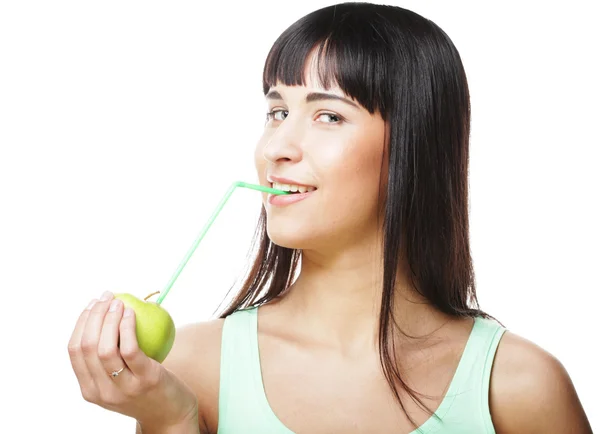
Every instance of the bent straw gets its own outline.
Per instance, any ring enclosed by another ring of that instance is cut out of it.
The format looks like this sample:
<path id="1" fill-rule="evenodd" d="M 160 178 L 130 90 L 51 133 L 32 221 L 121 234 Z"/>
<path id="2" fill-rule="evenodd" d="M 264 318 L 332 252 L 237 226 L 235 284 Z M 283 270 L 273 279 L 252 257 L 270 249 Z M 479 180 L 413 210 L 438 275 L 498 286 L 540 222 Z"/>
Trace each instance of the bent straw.
<path id="1" fill-rule="evenodd" d="M 191 247 L 186 254 L 176 271 L 159 297 L 156 302 L 159 306 L 161 304 L 176 280 L 196 249 L 206 233 L 218 215 L 233 192 L 238 187 L 243 187 L 269 193 L 282 195 L 283 194 L 289 194 L 289 192 L 253 184 L 246 183 L 241 181 L 235 181 L 230 187 L 218 205 L 210 218 L 203 228 Z"/>

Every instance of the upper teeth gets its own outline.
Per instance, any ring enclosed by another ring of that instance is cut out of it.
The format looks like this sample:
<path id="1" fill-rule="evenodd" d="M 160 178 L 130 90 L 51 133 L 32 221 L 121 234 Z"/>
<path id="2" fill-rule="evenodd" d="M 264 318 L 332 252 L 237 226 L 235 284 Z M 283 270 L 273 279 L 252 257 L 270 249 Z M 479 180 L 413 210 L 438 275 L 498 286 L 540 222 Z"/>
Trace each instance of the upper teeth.
<path id="1" fill-rule="evenodd" d="M 317 188 L 316 187 L 308 186 L 302 186 L 291 184 L 282 184 L 274 182 L 273 184 L 273 188 L 276 189 L 285 191 L 298 192 L 303 193 L 313 191 Z"/>

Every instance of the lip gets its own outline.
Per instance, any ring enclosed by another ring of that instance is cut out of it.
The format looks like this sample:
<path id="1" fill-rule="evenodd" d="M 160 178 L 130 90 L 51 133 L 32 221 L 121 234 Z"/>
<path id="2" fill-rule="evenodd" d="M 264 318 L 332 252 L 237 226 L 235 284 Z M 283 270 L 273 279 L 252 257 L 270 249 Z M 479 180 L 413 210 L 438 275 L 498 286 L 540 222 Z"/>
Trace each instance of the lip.
<path id="1" fill-rule="evenodd" d="M 282 184 L 296 185 L 300 186 L 311 187 L 315 187 L 316 189 L 316 186 L 308 184 L 305 184 L 301 182 L 286 178 L 273 175 L 268 175 L 267 177 L 267 181 L 272 184 L 272 183 L 276 182 Z"/>
<path id="2" fill-rule="evenodd" d="M 268 194 L 267 200 L 270 205 L 277 206 L 284 206 L 292 204 L 300 201 L 305 199 L 317 191 L 316 189 L 312 191 L 303 193 L 289 194 L 282 195 L 276 194 Z"/>

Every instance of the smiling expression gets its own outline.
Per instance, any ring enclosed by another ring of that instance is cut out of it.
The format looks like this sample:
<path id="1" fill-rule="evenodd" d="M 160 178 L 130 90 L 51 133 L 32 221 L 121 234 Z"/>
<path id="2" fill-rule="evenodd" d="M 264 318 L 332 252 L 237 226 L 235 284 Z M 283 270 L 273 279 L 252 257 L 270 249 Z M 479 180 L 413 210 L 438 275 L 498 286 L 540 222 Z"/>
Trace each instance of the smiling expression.
<path id="1" fill-rule="evenodd" d="M 380 188 L 380 173 L 385 183 L 387 172 L 387 158 L 384 152 L 386 136 L 386 125 L 379 113 L 371 114 L 355 100 L 344 94 L 340 87 L 322 88 L 317 80 L 308 79 L 305 86 L 286 86 L 280 83 L 270 88 L 266 95 L 267 115 L 263 133 L 255 148 L 255 163 L 260 184 L 272 187 L 267 179 L 268 175 L 283 177 L 305 185 L 314 186 L 318 189 L 304 200 L 285 206 L 276 207 L 268 203 L 267 194 L 263 194 L 263 202 L 267 215 L 267 230 L 270 238 L 276 244 L 291 248 L 303 249 L 316 248 L 324 244 L 349 242 L 375 228 L 377 213 L 377 195 Z"/>

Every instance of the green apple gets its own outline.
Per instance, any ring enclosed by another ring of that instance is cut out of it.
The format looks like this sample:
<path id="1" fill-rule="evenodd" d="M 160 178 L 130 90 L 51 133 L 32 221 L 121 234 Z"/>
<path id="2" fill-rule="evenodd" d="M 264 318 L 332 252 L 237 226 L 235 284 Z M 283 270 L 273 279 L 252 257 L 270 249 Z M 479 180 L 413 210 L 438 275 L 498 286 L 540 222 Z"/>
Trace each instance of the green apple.
<path id="1" fill-rule="evenodd" d="M 135 312 L 136 324 L 136 335 L 140 349 L 150 358 L 162 363 L 170 351 L 173 345 L 176 331 L 174 323 L 168 312 L 158 304 L 154 302 L 141 300 L 133 295 L 126 293 L 114 294 L 115 298 L 121 300 L 125 306 L 132 308 Z"/>

